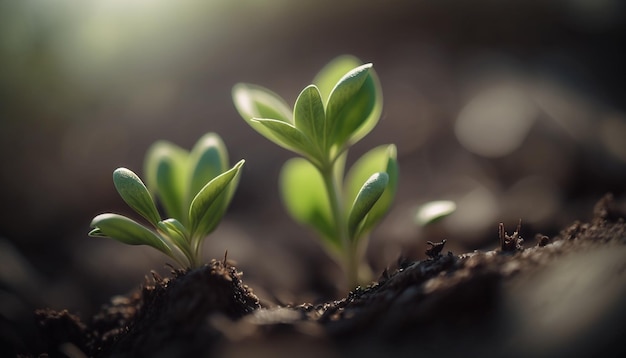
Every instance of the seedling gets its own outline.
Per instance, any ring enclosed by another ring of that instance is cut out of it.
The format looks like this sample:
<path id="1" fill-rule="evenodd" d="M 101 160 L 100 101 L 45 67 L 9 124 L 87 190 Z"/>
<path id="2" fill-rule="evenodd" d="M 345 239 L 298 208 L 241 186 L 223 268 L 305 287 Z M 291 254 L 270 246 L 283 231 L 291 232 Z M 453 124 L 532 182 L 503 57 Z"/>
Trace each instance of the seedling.
<path id="1" fill-rule="evenodd" d="M 428 202 L 420 206 L 417 211 L 415 217 L 415 222 L 419 225 L 423 227 L 433 224 L 450 215 L 456 211 L 456 203 L 452 201 L 448 200 L 439 200 L 435 201 Z"/>
<path id="2" fill-rule="evenodd" d="M 344 56 L 336 59 L 322 69 L 311 84 L 299 93 L 293 111 L 280 96 L 264 88 L 248 84 L 237 84 L 233 89 L 233 100 L 238 111 L 249 125 L 272 142 L 301 156 L 287 161 L 282 168 L 280 176 L 280 188 L 283 201 L 289 213 L 297 221 L 314 229 L 318 233 L 329 252 L 342 264 L 351 288 L 370 279 L 371 274 L 360 268 L 370 269 L 361 263 L 366 236 L 388 211 L 396 191 L 398 172 L 395 144 L 385 145 L 374 148 L 357 160 L 344 177 L 348 149 L 372 130 L 379 120 L 382 109 L 382 95 L 378 79 L 371 64 L 360 65 L 360 61 L 353 57 Z"/>
<path id="3" fill-rule="evenodd" d="M 201 138 L 190 152 L 166 141 L 160 141 L 153 144 L 146 154 L 145 163 L 147 187 L 136 174 L 127 168 L 118 168 L 112 173 L 115 187 L 122 198 L 131 208 L 151 224 L 151 229 L 127 217 L 112 213 L 101 214 L 92 219 L 89 235 L 93 237 L 109 237 L 130 245 L 147 245 L 155 248 L 172 258 L 182 267 L 198 267 L 200 263 L 199 257 L 201 245 L 205 237 L 216 228 L 225 212 L 237 187 L 240 170 L 244 163 L 243 159 L 229 169 L 227 150 L 220 137 L 214 133 L 208 133 Z M 162 220 L 153 197 L 158 198 L 167 218 Z"/>

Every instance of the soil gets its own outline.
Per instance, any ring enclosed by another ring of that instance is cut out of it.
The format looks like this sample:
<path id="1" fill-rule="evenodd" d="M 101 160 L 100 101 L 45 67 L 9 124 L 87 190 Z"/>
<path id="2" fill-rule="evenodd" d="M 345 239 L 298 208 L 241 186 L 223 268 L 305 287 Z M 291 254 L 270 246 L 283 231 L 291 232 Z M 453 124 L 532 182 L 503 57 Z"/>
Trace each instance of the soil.
<path id="1" fill-rule="evenodd" d="M 32 352 L 23 352 L 26 356 L 113 357 L 199 357 L 206 356 L 239 357 L 291 356 L 306 357 L 434 356 L 529 357 L 626 356 L 626 307 L 626 211 L 608 194 L 597 203 L 591 222 L 575 222 L 551 239 L 538 233 L 534 239 L 522 240 L 517 231 L 511 234 L 500 229 L 501 246 L 498 250 L 457 255 L 445 251 L 444 243 L 428 243 L 426 261 L 401 260 L 383 272 L 377 283 L 350 292 L 345 298 L 321 304 L 281 305 L 263 304 L 243 282 L 241 273 L 226 259 L 213 261 L 201 268 L 190 271 L 172 270 L 172 278 L 163 278 L 153 273 L 138 290 L 126 296 L 115 297 L 94 316 L 84 322 L 67 311 L 38 310 L 35 315 L 40 328 L 41 339 Z"/>

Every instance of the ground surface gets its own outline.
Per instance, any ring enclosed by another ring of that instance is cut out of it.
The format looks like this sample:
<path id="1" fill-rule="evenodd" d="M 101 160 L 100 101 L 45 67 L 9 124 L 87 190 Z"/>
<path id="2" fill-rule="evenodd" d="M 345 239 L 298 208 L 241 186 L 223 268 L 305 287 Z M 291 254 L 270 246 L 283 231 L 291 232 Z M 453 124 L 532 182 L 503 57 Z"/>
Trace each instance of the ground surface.
<path id="1" fill-rule="evenodd" d="M 247 159 L 239 188 L 224 220 L 203 247 L 202 260 L 223 257 L 225 249 L 259 298 L 297 305 L 304 302 L 320 303 L 343 297 L 340 271 L 309 232 L 291 219 L 282 207 L 277 184 L 281 165 L 295 154 L 279 148 L 250 128 L 238 115 L 231 101 L 231 87 L 240 81 L 262 85 L 283 96 L 291 106 L 319 69 L 337 55 L 352 54 L 375 65 L 384 93 L 384 113 L 377 127 L 350 151 L 348 165 L 373 146 L 396 143 L 401 174 L 396 200 L 388 216 L 372 234 L 366 259 L 378 274 L 401 254 L 412 261 L 425 259 L 426 240 L 448 240 L 443 254 L 490 250 L 497 246 L 497 223 L 504 222 L 510 232 L 521 217 L 526 249 L 533 245 L 535 232 L 553 236 L 576 219 L 589 220 L 592 205 L 607 191 L 625 198 L 626 168 L 624 78 L 626 24 L 622 2 L 554 1 L 412 1 L 380 2 L 315 0 L 311 1 L 172 2 L 151 14 L 156 1 L 139 2 L 131 9 L 89 1 L 77 6 L 39 7 L 28 1 L 0 3 L 0 153 L 4 153 L 0 181 L 0 356 L 11 356 L 15 346 L 26 352 L 36 332 L 31 313 L 37 308 L 67 309 L 92 329 L 91 319 L 113 295 L 134 291 L 151 269 L 168 278 L 167 258 L 149 247 L 127 247 L 114 240 L 88 238 L 90 219 L 104 211 L 133 215 L 111 183 L 111 171 L 122 165 L 141 174 L 144 155 L 152 142 L 164 139 L 188 149 L 206 132 L 218 132 L 227 144 L 231 161 Z M 413 221 L 416 206 L 439 198 L 456 201 L 458 211 L 438 224 L 438 230 L 421 230 Z M 479 143 L 505 144 L 505 151 L 494 156 L 470 150 L 457 131 L 464 117 L 481 109 L 491 120 L 468 127 L 482 138 Z M 231 9 L 214 8 L 219 3 Z"/>
<path id="2" fill-rule="evenodd" d="M 34 6 L 33 1 L 0 2 L 0 149 L 4 156 L 0 179 L 0 357 L 15 356 L 14 352 L 55 352 L 58 342 L 76 342 L 62 348 L 78 358 L 79 350 L 100 357 L 124 347 L 138 332 L 140 315 L 146 327 L 171 311 L 155 309 L 153 316 L 145 316 L 147 301 L 188 280 L 189 274 L 166 282 L 143 284 L 151 296 L 114 297 L 108 312 L 99 308 L 115 295 L 136 290 L 151 268 L 170 278 L 165 257 L 149 247 L 127 247 L 113 240 L 87 238 L 91 218 L 105 211 L 132 214 L 115 191 L 110 173 L 121 165 L 140 172 L 146 149 L 156 140 L 166 139 L 188 149 L 206 132 L 218 132 L 227 144 L 231 161 L 246 159 L 242 180 L 229 212 L 204 247 L 203 260 L 223 257 L 225 249 L 263 305 L 241 320 L 223 313 L 223 306 L 211 304 L 193 313 L 196 320 L 174 325 L 200 333 L 188 346 L 232 356 L 267 356 L 276 342 L 283 353 L 297 348 L 297 356 L 378 353 L 377 349 L 416 352 L 450 352 L 478 341 L 482 347 L 508 348 L 520 355 L 531 349 L 568 355 L 583 346 L 606 347 L 617 331 L 594 330 L 617 325 L 610 317 L 625 317 L 612 304 L 623 297 L 623 281 L 602 278 L 625 255 L 612 244 L 591 248 L 554 244 L 535 250 L 535 232 L 554 237 L 576 219 L 591 223 L 591 207 L 607 191 L 626 198 L 626 119 L 625 85 L 626 3 L 618 1 L 412 1 L 380 2 L 315 0 L 311 1 L 171 2 L 155 11 L 153 1 L 124 6 L 64 0 L 65 6 Z M 352 54 L 374 65 L 384 90 L 384 114 L 376 128 L 350 151 L 349 164 L 375 145 L 396 143 L 401 176 L 394 207 L 369 240 L 368 261 L 378 274 L 390 265 L 389 281 L 333 304 L 330 300 L 343 297 L 339 268 L 328 258 L 311 233 L 287 216 L 279 197 L 277 181 L 282 163 L 295 155 L 274 145 L 251 129 L 237 114 L 231 99 L 231 87 L 240 81 L 263 85 L 284 97 L 290 105 L 323 65 L 340 54 Z M 420 230 L 413 221 L 416 206 L 440 198 L 458 202 L 457 212 L 439 223 L 438 230 Z M 472 152 L 456 128 L 475 109 L 493 120 L 468 127 L 482 138 L 479 143 L 505 144 L 505 151 L 496 156 Z M 521 217 L 525 253 L 507 256 L 482 254 L 458 255 L 478 249 L 485 253 L 497 246 L 497 223 L 504 222 L 510 234 Z M 462 291 L 456 283 L 468 263 L 502 259 Z M 35 342 L 34 309 L 47 307 L 58 312 L 42 311 L 40 318 L 49 317 L 51 345 Z M 426 240 L 439 241 L 448 238 L 440 263 L 425 260 Z M 439 303 L 440 289 L 430 292 L 437 282 L 451 285 L 448 304 Z M 541 255 L 547 262 L 530 266 L 518 262 L 522 255 Z M 299 324 L 258 324 L 280 313 Z M 311 301 L 315 306 L 282 309 L 276 313 L 267 309 Z M 430 272 L 434 277 L 412 276 L 430 266 L 451 265 Z M 369 298 L 383 301 L 378 310 L 364 311 Z M 400 254 L 408 258 L 397 275 L 394 262 Z M 456 318 L 456 309 L 481 317 Z M 487 301 L 482 306 L 466 297 L 471 294 Z M 188 295 L 201 302 L 208 301 L 202 292 Z M 607 334 L 596 337 L 579 327 Z M 78 326 L 64 309 L 82 320 Z M 430 321 L 412 311 L 429 312 Z M 479 282 L 496 292 L 481 292 Z M 480 331 L 478 323 L 491 328 L 489 332 Z M 456 254 L 451 264 L 446 252 Z M 396 326 L 398 314 L 405 322 Z"/>
<path id="3" fill-rule="evenodd" d="M 412 262 L 399 260 L 396 267 L 385 271 L 377 282 L 366 288 L 358 288 L 341 300 L 318 304 L 262 306 L 256 296 L 241 280 L 241 273 L 226 260 L 213 260 L 210 264 L 191 272 L 173 271 L 173 278 L 162 278 L 154 274 L 133 294 L 113 298 L 97 315 L 84 322 L 67 311 L 38 310 L 36 314 L 42 338 L 33 354 L 47 353 L 51 355 L 121 357 L 219 356 L 234 357 L 297 356 L 302 357 L 367 356 L 443 356 L 522 357 L 623 356 L 626 348 L 620 343 L 626 333 L 626 259 L 626 228 L 624 210 L 607 195 L 595 206 L 593 219 L 587 223 L 575 222 L 552 239 L 538 234 L 535 239 L 525 239 L 524 248 L 502 244 L 505 249 L 456 255 L 450 252 L 432 250 L 428 260 Z M 504 233 L 503 239 L 516 238 L 513 234 Z"/>

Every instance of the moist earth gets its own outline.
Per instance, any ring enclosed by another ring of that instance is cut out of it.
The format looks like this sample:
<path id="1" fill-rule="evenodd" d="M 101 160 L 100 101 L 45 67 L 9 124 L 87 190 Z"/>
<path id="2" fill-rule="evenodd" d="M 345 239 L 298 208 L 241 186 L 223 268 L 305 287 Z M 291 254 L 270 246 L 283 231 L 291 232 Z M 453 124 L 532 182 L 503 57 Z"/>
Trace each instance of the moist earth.
<path id="1" fill-rule="evenodd" d="M 455 254 L 445 251 L 444 243 L 429 243 L 426 260 L 414 261 L 402 259 L 383 272 L 377 282 L 365 288 L 358 287 L 342 299 L 321 304 L 264 306 L 242 280 L 242 275 L 228 259 L 215 260 L 196 270 L 172 270 L 172 277 L 164 278 L 154 273 L 132 294 L 114 297 L 94 316 L 84 322 L 69 312 L 44 309 L 35 312 L 41 339 L 26 356 L 113 357 L 266 357 L 287 356 L 291 357 L 468 356 L 495 357 L 626 357 L 626 348 L 622 343 L 626 335 L 626 230 L 624 207 L 607 195 L 596 204 L 591 222 L 574 222 L 552 239 L 539 233 L 532 239 L 522 239 L 516 232 L 509 234 L 500 228 L 500 248 L 492 251 Z"/>

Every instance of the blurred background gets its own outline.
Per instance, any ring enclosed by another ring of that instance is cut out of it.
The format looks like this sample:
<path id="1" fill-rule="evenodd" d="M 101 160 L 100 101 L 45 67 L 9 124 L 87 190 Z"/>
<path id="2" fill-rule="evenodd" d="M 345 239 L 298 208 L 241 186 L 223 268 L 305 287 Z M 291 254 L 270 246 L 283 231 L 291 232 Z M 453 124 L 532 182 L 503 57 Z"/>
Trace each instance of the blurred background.
<path id="1" fill-rule="evenodd" d="M 212 131 L 221 135 L 229 149 L 231 162 L 247 159 L 237 195 L 221 226 L 205 243 L 204 259 L 223 258 L 225 250 L 244 273 L 244 280 L 265 300 L 287 302 L 319 301 L 339 296 L 340 271 L 321 249 L 311 231 L 294 224 L 283 209 L 276 189 L 280 166 L 293 155 L 269 142 L 248 127 L 235 111 L 229 92 L 236 82 L 248 82 L 268 87 L 292 103 L 321 67 L 338 55 L 351 54 L 373 63 L 382 83 L 384 98 L 383 116 L 377 127 L 350 152 L 349 163 L 373 146 L 392 142 L 398 145 L 401 174 L 398 195 L 391 212 L 371 237 L 368 259 L 377 274 L 401 255 L 413 259 L 423 259 L 426 240 L 448 239 L 447 248 L 456 253 L 496 247 L 499 221 L 512 233 L 521 217 L 527 245 L 534 245 L 534 233 L 553 235 L 572 220 L 589 218 L 593 203 L 609 190 L 619 198 L 624 193 L 626 176 L 625 6 L 620 0 L 479 1 L 314 1 L 260 0 L 218 1 L 113 0 L 105 1 L 0 1 L 0 311 L 2 336 L 14 342 L 33 333 L 32 310 L 38 307 L 66 308 L 86 319 L 113 295 L 126 293 L 139 285 L 151 269 L 167 274 L 166 257 L 149 248 L 125 246 L 115 241 L 88 237 L 90 219 L 101 212 L 131 213 L 112 187 L 111 172 L 121 165 L 141 173 L 144 154 L 151 143 L 163 138 L 189 149 L 202 134 Z M 455 200 L 459 209 L 451 216 L 424 230 L 413 220 L 417 206 L 436 199 Z"/>

